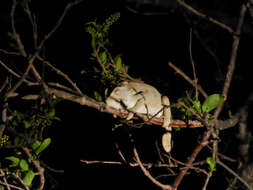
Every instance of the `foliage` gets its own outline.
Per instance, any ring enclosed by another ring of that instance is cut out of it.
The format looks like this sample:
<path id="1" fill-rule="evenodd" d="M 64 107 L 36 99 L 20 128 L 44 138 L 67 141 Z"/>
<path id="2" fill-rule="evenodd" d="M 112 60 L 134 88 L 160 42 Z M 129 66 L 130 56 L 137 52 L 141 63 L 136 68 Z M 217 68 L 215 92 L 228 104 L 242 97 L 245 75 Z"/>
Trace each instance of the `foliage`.
<path id="1" fill-rule="evenodd" d="M 209 166 L 209 171 L 212 172 L 216 171 L 216 164 L 215 160 L 211 157 L 207 157 L 206 160 L 206 161 Z"/>
<path id="2" fill-rule="evenodd" d="M 26 158 L 27 156 L 23 153 L 20 151 L 14 152 L 16 153 L 15 156 L 8 156 L 4 158 L 9 161 L 8 165 L 4 170 L 5 172 L 8 176 L 10 178 L 12 177 L 11 174 L 14 173 L 22 177 L 23 182 L 28 186 L 31 187 L 32 185 L 33 180 L 36 175 L 37 174 L 33 171 L 32 162 L 32 161 L 38 159 L 40 153 L 48 147 L 51 141 L 51 139 L 49 138 L 47 138 L 42 141 L 37 141 L 31 146 L 30 147 L 31 152 L 33 152 L 33 156 L 28 158 Z"/>
<path id="3" fill-rule="evenodd" d="M 54 120 L 60 120 L 55 114 L 55 105 L 58 102 L 51 97 L 43 97 L 35 102 L 31 107 L 24 110 L 14 110 L 10 119 L 7 125 L 7 129 L 1 140 L 0 152 L 7 152 L 4 154 L 9 156 L 2 157 L 0 161 L 0 165 L 3 171 L 7 176 L 7 177 L 13 184 L 17 183 L 17 179 L 14 174 L 19 176 L 25 184 L 29 187 L 33 187 L 33 182 L 37 174 L 34 170 L 33 161 L 38 159 L 43 151 L 49 146 L 51 142 L 51 138 L 45 138 L 44 135 L 45 128 L 46 128 L 52 125 Z M 25 146 L 31 152 L 31 156 L 29 156 L 23 151 L 22 151 Z"/>
<path id="4" fill-rule="evenodd" d="M 208 114 L 218 106 L 223 100 L 224 99 L 222 95 L 218 94 L 213 94 L 209 96 L 201 103 L 200 100 L 196 99 L 192 99 L 188 94 L 187 97 L 182 97 L 178 99 L 178 102 L 181 103 L 185 104 L 189 109 L 188 109 L 184 107 L 180 106 L 176 107 L 181 110 L 184 114 L 183 115 L 183 119 L 186 119 L 186 117 L 192 117 L 193 115 L 192 111 L 193 112 L 200 115 Z"/>
<path id="5" fill-rule="evenodd" d="M 96 21 L 90 22 L 86 24 L 86 32 L 90 33 L 91 39 L 91 45 L 92 49 L 91 60 L 95 62 L 92 67 L 93 77 L 98 79 L 106 86 L 112 86 L 118 84 L 120 80 L 125 80 L 128 76 L 128 66 L 122 63 L 122 58 L 119 56 L 114 56 L 110 53 L 109 48 L 111 43 L 109 39 L 109 32 L 111 27 L 120 17 L 120 13 L 118 12 L 113 14 L 108 18 L 101 24 L 97 23 Z M 83 69 L 80 73 L 86 74 L 87 70 Z M 99 66 L 96 64 L 99 63 Z"/>

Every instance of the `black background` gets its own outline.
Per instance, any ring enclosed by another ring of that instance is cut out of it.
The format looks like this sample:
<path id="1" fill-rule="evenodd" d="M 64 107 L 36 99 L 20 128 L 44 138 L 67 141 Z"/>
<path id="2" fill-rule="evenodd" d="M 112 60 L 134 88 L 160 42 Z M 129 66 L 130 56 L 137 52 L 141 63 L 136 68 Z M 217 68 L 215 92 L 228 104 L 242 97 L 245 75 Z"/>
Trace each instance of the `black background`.
<path id="1" fill-rule="evenodd" d="M 86 76 L 81 75 L 80 71 L 88 65 L 91 51 L 89 35 L 85 31 L 85 23 L 96 20 L 101 22 L 117 11 L 121 13 L 119 21 L 112 26 L 110 37 L 112 44 L 112 52 L 116 55 L 121 53 L 124 63 L 130 66 L 129 71 L 131 75 L 157 87 L 161 93 L 169 96 L 172 102 L 176 102 L 179 97 L 184 96 L 186 90 L 191 91 L 192 86 L 187 83 L 168 66 L 168 61 L 174 63 L 191 77 L 192 73 L 189 54 L 189 37 L 190 27 L 197 29 L 202 37 L 214 51 L 220 59 L 220 63 L 216 63 L 213 57 L 208 53 L 194 36 L 192 50 L 196 65 L 198 80 L 208 94 L 220 93 L 222 88 L 224 75 L 228 65 L 231 52 L 232 36 L 227 32 L 214 25 L 190 15 L 195 23 L 188 23 L 183 16 L 184 10 L 180 8 L 172 8 L 161 5 L 152 5 L 142 6 L 133 2 L 88 0 L 72 8 L 67 14 L 63 22 L 57 31 L 46 43 L 43 52 L 45 56 L 51 63 L 70 76 L 77 84 L 85 94 L 92 96 L 94 90 L 99 90 L 98 82 Z M 56 122 L 52 129 L 48 130 L 48 136 L 52 135 L 52 143 L 41 159 L 50 166 L 60 169 L 65 169 L 65 175 L 53 175 L 57 183 L 55 189 L 98 189 L 102 188 L 117 189 L 157 189 L 154 185 L 146 178 L 138 167 L 132 168 L 126 165 L 87 165 L 80 163 L 80 159 L 89 160 L 112 160 L 121 161 L 113 142 L 118 143 L 128 158 L 132 162 L 132 147 L 127 134 L 129 129 L 124 128 L 112 135 L 111 129 L 115 120 L 112 116 L 105 113 L 101 113 L 93 109 L 68 102 L 62 102 L 57 105 L 57 116 L 61 118 L 62 122 Z M 252 75 L 249 69 L 253 59 L 252 48 L 252 26 L 249 15 L 246 15 L 246 21 L 239 48 L 235 74 L 228 98 L 226 109 L 235 112 L 245 101 L 252 88 Z M 53 27 L 69 1 L 36 0 L 31 2 L 31 8 L 37 18 L 39 40 Z M 136 145 L 144 162 L 151 162 L 158 159 L 155 145 L 163 131 L 155 126 L 148 126 L 141 129 L 133 130 L 136 141 Z M 214 16 L 229 22 L 238 18 L 241 2 L 221 1 L 208 2 L 194 1 L 193 4 Z M 197 143 L 198 135 L 202 133 L 204 129 L 194 129 L 175 134 L 175 144 L 172 153 L 183 162 Z M 7 32 L 11 31 L 9 13 L 11 6 L 11 1 L 4 0 L 0 4 L 1 21 L 0 34 L 1 48 L 9 48 L 10 42 Z M 32 37 L 31 28 L 26 17 L 19 7 L 15 15 L 17 28 L 28 50 L 32 51 Z M 222 134 L 226 142 L 221 142 L 221 146 L 227 154 L 237 157 L 236 129 L 232 128 Z M 194 184 L 194 190 L 203 186 L 204 180 L 199 173 L 192 176 L 183 181 L 182 187 L 190 184 L 192 179 L 201 179 Z M 45 76 L 46 80 L 62 80 L 54 72 Z M 136 9 L 139 13 L 134 13 L 128 10 L 126 5 Z M 154 174 L 166 173 L 166 170 L 155 170 Z M 217 173 L 211 184 L 222 175 Z M 47 186 L 47 189 L 53 189 L 52 183 Z M 230 25 L 235 26 L 237 21 L 233 21 Z M 219 16 L 222 11 L 226 16 Z M 223 117 L 227 117 L 227 113 L 223 113 Z M 167 178 L 161 178 L 165 183 Z M 203 155 L 210 153 L 204 151 Z M 8 60 L 3 54 L 3 59 Z M 146 15 L 141 13 L 151 13 Z M 4 72 L 2 67 L 0 72 Z M 0 80 L 4 79 L 0 75 Z M 171 182 L 173 178 L 169 178 Z"/>

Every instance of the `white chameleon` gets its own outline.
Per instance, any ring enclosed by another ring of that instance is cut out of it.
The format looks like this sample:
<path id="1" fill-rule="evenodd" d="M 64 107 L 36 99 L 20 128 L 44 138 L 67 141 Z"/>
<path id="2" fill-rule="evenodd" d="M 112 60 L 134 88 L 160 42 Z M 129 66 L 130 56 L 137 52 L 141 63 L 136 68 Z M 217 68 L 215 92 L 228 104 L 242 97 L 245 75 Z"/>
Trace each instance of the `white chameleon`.
<path id="1" fill-rule="evenodd" d="M 153 116 L 163 118 L 163 123 L 162 127 L 164 127 L 167 132 L 163 135 L 162 140 L 162 144 L 165 151 L 169 153 L 172 147 L 171 144 L 171 128 L 169 126 L 171 119 L 171 115 L 170 104 L 169 100 L 167 96 L 162 97 L 160 93 L 152 86 L 141 82 L 137 82 L 131 81 L 132 82 L 124 81 L 119 86 L 114 89 L 110 95 L 106 100 L 106 105 L 119 110 L 125 109 L 125 110 L 130 111 L 126 120 L 130 120 L 134 115 L 134 113 L 138 113 L 147 114 L 149 118 Z"/>

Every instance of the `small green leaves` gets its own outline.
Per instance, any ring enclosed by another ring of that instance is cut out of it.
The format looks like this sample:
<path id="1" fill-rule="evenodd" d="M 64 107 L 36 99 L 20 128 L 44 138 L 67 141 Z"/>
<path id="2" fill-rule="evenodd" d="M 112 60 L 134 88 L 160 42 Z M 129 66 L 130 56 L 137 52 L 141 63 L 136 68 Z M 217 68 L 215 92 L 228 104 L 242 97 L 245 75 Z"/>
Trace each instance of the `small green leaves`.
<path id="1" fill-rule="evenodd" d="M 116 68 L 119 72 L 120 68 L 122 68 L 122 61 L 121 57 L 117 57 L 115 62 L 116 66 Z"/>
<path id="2" fill-rule="evenodd" d="M 18 165 L 20 161 L 20 159 L 16 157 L 12 156 L 8 156 L 10 157 L 5 157 L 6 160 L 10 160 L 12 162 L 11 165 L 8 166 L 13 167 L 19 166 Z"/>
<path id="3" fill-rule="evenodd" d="M 28 186 L 31 187 L 32 183 L 33 180 L 36 174 L 31 170 L 29 170 L 26 174 L 24 178 L 23 179 L 24 183 Z"/>
<path id="4" fill-rule="evenodd" d="M 216 171 L 216 164 L 215 160 L 211 157 L 207 157 L 206 160 L 206 161 L 209 166 L 209 171 L 212 172 Z"/>
<path id="5" fill-rule="evenodd" d="M 32 148 L 34 150 L 35 150 L 40 146 L 41 142 L 37 140 L 33 143 Z"/>
<path id="6" fill-rule="evenodd" d="M 112 25 L 117 22 L 120 17 L 120 13 L 116 12 L 108 17 L 108 18 L 101 22 L 96 21 L 86 23 L 85 31 L 90 33 L 92 50 L 91 57 L 92 62 L 94 61 L 98 62 L 100 66 L 91 66 L 94 70 L 92 74 L 94 75 L 93 77 L 100 80 L 102 84 L 106 86 L 111 85 L 115 85 L 119 83 L 119 81 L 125 80 L 127 78 L 128 66 L 124 65 L 120 56 L 115 56 L 111 54 L 109 48 L 111 44 L 109 37 L 109 33 Z M 83 70 L 81 73 L 85 73 Z M 99 96 L 98 98 L 102 100 Z"/>
<path id="7" fill-rule="evenodd" d="M 191 117 L 193 115 L 192 112 L 193 112 L 200 115 L 208 113 L 215 109 L 224 99 L 222 95 L 218 94 L 212 94 L 206 98 L 202 104 L 201 103 L 199 100 L 194 99 L 192 100 L 189 96 L 187 97 L 182 97 L 178 99 L 178 102 L 180 102 L 186 105 L 189 109 L 185 108 L 187 107 L 179 106 L 176 108 L 180 109 L 184 114 L 183 120 L 184 118 L 185 120 L 185 116 Z M 210 121 L 211 123 L 211 120 Z"/>
<path id="8" fill-rule="evenodd" d="M 107 60 L 107 56 L 106 51 L 102 51 L 104 52 L 100 53 L 99 58 L 100 56 L 101 62 L 104 66 L 105 64 L 106 66 Z"/>
<path id="9" fill-rule="evenodd" d="M 103 24 L 102 23 L 103 32 L 107 33 L 112 24 L 116 22 L 120 17 L 120 13 L 118 12 L 117 12 L 113 14 L 108 18 L 107 18 Z"/>
<path id="10" fill-rule="evenodd" d="M 102 100 L 102 96 L 96 91 L 94 91 L 94 96 L 96 100 L 101 102 Z"/>
<path id="11" fill-rule="evenodd" d="M 218 94 L 215 94 L 211 95 L 207 97 L 202 105 L 202 110 L 204 113 L 208 113 L 217 107 L 223 100 L 224 99 L 222 95 Z"/>
<path id="12" fill-rule="evenodd" d="M 45 140 L 41 143 L 38 141 L 37 141 L 33 144 L 32 148 L 34 148 L 36 156 L 37 155 L 38 155 L 44 150 L 46 149 L 44 148 L 47 148 L 51 142 L 51 138 L 48 138 L 44 139 Z"/>
<path id="13" fill-rule="evenodd" d="M 22 159 L 21 159 L 19 164 L 21 171 L 28 171 L 29 167 L 29 166 L 26 160 Z"/>
<path id="14" fill-rule="evenodd" d="M 12 164 L 8 166 L 11 167 L 16 167 L 18 168 L 17 171 L 21 172 L 21 176 L 24 176 L 22 180 L 23 180 L 23 181 L 27 186 L 31 187 L 32 183 L 33 180 L 36 174 L 30 169 L 29 170 L 29 165 L 27 161 L 23 159 L 20 159 L 14 156 L 8 156 L 10 157 L 5 157 L 6 160 L 10 160 L 12 163 Z"/>
<path id="15" fill-rule="evenodd" d="M 193 103 L 193 107 L 194 109 L 197 113 L 201 113 L 201 104 L 199 100 L 194 100 Z"/>
<path id="16" fill-rule="evenodd" d="M 32 126 L 32 121 L 30 120 L 24 120 L 23 122 L 26 129 Z"/>

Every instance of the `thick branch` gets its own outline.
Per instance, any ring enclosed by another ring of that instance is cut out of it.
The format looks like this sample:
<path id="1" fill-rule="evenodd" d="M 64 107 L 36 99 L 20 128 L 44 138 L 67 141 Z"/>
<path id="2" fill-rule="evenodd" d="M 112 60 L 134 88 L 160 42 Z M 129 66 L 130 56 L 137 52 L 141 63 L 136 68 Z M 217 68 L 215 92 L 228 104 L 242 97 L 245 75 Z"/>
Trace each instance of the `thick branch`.
<path id="1" fill-rule="evenodd" d="M 49 93 L 59 98 L 65 99 L 74 102 L 79 103 L 79 104 L 94 108 L 100 111 L 101 112 L 106 112 L 110 114 L 118 116 L 122 118 L 127 118 L 128 114 L 128 112 L 126 111 L 122 111 L 109 107 L 103 102 L 98 102 L 95 100 L 85 95 L 81 96 L 78 96 L 61 90 L 50 88 L 49 89 Z M 203 127 L 203 126 L 200 122 L 196 121 L 191 121 L 186 122 L 179 120 L 173 120 L 170 124 L 170 126 L 174 127 L 187 128 L 187 127 L 192 128 Z M 147 124 L 163 125 L 163 119 L 149 116 L 148 118 L 146 114 L 141 114 L 137 113 L 136 115 L 137 117 L 132 118 L 135 119 L 139 118 L 143 119 Z"/>

